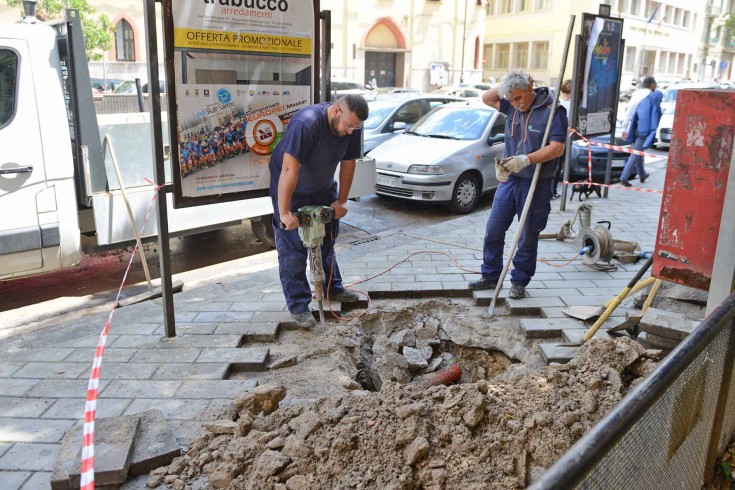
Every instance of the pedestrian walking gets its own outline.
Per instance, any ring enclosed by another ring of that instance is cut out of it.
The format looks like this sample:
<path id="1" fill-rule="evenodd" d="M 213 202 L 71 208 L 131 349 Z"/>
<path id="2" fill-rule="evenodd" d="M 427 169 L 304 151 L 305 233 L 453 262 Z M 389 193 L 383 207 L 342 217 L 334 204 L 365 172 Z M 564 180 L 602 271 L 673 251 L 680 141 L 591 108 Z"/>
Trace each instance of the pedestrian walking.
<path id="1" fill-rule="evenodd" d="M 632 144 L 632 148 L 639 151 L 652 147 L 655 139 L 655 133 L 661 117 L 661 102 L 663 95 L 657 88 L 655 77 L 646 77 L 643 82 L 643 87 L 632 94 L 624 120 L 622 137 Z M 644 167 L 644 156 L 631 154 L 628 158 L 620 178 L 620 183 L 628 188 L 632 185 L 629 181 L 634 170 L 638 176 L 640 181 L 643 184 L 648 177 Z"/>
<path id="2" fill-rule="evenodd" d="M 534 88 L 532 77 L 520 70 L 508 71 L 497 86 L 484 93 L 482 101 L 506 115 L 505 132 L 505 160 L 496 163 L 496 173 L 499 183 L 487 223 L 484 239 L 481 278 L 468 284 L 470 290 L 483 290 L 495 288 L 503 268 L 503 254 L 506 233 L 515 217 L 520 218 L 534 175 L 534 164 L 542 165 L 541 172 L 513 261 L 514 268 L 511 272 L 511 283 L 510 298 L 519 299 L 525 297 L 525 288 L 535 273 L 539 234 L 545 228 L 551 208 L 551 183 L 555 171 L 556 159 L 563 154 L 566 131 L 568 124 L 565 110 L 557 110 L 552 123 L 548 145 L 541 147 L 543 138 L 552 108 L 553 98 L 547 88 Z"/>
<path id="3" fill-rule="evenodd" d="M 339 232 L 339 219 L 347 214 L 346 204 L 355 171 L 355 159 L 361 156 L 361 135 L 363 122 L 367 119 L 369 110 L 366 100 L 362 96 L 349 94 L 331 103 L 320 103 L 303 108 L 294 115 L 287 127 L 283 136 L 274 149 L 269 163 L 270 175 L 269 193 L 274 207 L 273 223 L 279 266 L 279 276 L 288 308 L 298 326 L 306 328 L 316 325 L 309 308 L 312 296 L 306 273 L 308 251 L 303 245 L 297 230 L 299 223 L 295 211 L 306 205 L 330 206 L 335 209 L 335 219 L 326 226 L 326 234 L 321 250 L 326 279 L 324 295 L 331 300 L 343 302 L 355 302 L 358 298 L 357 294 L 344 288 L 334 252 L 334 244 Z M 340 162 L 339 186 L 334 178 L 336 167 Z"/>

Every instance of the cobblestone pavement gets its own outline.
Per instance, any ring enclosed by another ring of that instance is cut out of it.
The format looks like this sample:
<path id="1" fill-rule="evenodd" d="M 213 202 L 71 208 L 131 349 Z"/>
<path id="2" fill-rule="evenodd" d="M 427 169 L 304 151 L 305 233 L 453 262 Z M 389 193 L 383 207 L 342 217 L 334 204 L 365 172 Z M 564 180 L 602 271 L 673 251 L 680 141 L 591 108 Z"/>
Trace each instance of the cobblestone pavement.
<path id="1" fill-rule="evenodd" d="M 280 328 L 289 328 L 291 319 L 284 305 L 273 253 L 269 251 L 258 265 L 251 257 L 249 272 L 239 271 L 187 288 L 174 296 L 178 337 L 165 339 L 160 299 L 120 308 L 115 313 L 104 356 L 97 417 L 138 413 L 153 407 L 161 409 L 181 442 L 188 440 L 199 421 L 216 412 L 236 393 L 254 387 L 258 379 L 223 379 L 231 368 L 257 371 L 268 369 L 269 343 L 275 341 Z M 100 310 L 71 320 L 46 322 L 46 327 L 7 338 L 1 342 L 4 355 L 0 365 L 0 489 L 48 488 L 55 458 L 64 432 L 82 417 L 89 373 L 96 343 L 109 312 Z M 365 235 L 365 239 L 341 244 L 339 250 L 340 264 L 347 284 L 366 279 L 411 256 L 382 275 L 354 287 L 380 297 L 470 296 L 465 284 L 478 276 L 458 269 L 453 262 L 464 268 L 478 271 L 487 212 L 482 211 L 425 228 L 410 234 Z M 520 315 L 530 338 L 539 321 L 557 323 L 561 329 L 569 320 L 561 311 L 565 305 L 601 305 L 619 292 L 635 274 L 641 264 L 622 265 L 610 272 L 595 271 L 577 261 L 562 268 L 554 267 L 577 254 L 573 244 L 545 239 L 540 243 L 538 268 L 525 299 L 505 302 L 514 314 Z M 593 227 L 597 221 L 610 220 L 613 238 L 638 242 L 643 250 L 654 250 L 662 194 L 610 189 L 608 199 L 591 198 Z M 573 220 L 579 204 L 575 197 L 564 212 L 559 211 L 559 200 L 554 201 L 546 232 L 556 233 L 566 219 Z M 666 161 L 660 160 L 647 164 L 652 176 L 642 187 L 663 188 Z M 479 304 L 488 304 L 493 291 L 486 291 L 474 297 Z M 511 242 L 516 229 L 514 224 L 505 241 Z"/>

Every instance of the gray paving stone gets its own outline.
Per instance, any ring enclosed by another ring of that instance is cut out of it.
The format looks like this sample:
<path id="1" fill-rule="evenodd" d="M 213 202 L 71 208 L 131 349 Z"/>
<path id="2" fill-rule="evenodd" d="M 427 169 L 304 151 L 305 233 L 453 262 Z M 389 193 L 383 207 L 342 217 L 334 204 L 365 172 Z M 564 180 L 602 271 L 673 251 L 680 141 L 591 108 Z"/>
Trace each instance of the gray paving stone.
<path id="1" fill-rule="evenodd" d="M 94 336 L 89 336 L 79 337 L 62 342 L 54 345 L 57 347 L 80 348 L 81 347 L 94 348 L 98 345 L 99 337 L 98 335 Z M 110 345 L 117 339 L 118 335 L 112 335 L 108 334 L 106 345 Z"/>
<path id="2" fill-rule="evenodd" d="M 659 308 L 649 308 L 641 320 L 640 325 L 640 330 L 656 336 L 677 340 L 684 340 L 701 322 L 694 321 L 684 318 L 679 314 L 658 309 Z"/>
<path id="3" fill-rule="evenodd" d="M 571 360 L 576 354 L 579 348 L 580 347 L 566 347 L 558 345 L 558 343 L 539 343 L 538 347 L 542 357 L 547 364 L 553 362 L 565 364 Z"/>
<path id="4" fill-rule="evenodd" d="M 605 272 L 599 271 L 593 271 L 585 272 L 581 271 L 577 272 L 571 272 L 565 271 L 560 274 L 562 279 L 569 280 L 584 280 L 588 281 L 593 280 L 608 280 L 612 277 Z"/>
<path id="5" fill-rule="evenodd" d="M 531 298 L 527 297 L 522 299 L 516 299 L 506 298 L 506 304 L 509 306 L 511 314 L 516 315 L 539 315 L 540 311 L 540 308 L 545 307 L 563 306 L 564 304 L 560 298 L 556 297 L 549 297 Z"/>
<path id="6" fill-rule="evenodd" d="M 81 396 L 77 398 L 59 399 L 42 416 L 43 419 L 57 419 L 80 420 L 84 419 L 85 401 L 85 397 Z M 130 399 L 122 399 L 102 397 L 98 399 L 96 406 L 96 416 L 102 418 L 120 416 L 131 401 Z"/>
<path id="7" fill-rule="evenodd" d="M 42 381 L 39 379 L 24 379 L 19 378 L 15 379 L 0 379 L 0 393 L 4 396 L 22 396 L 29 392 L 36 385 Z"/>
<path id="8" fill-rule="evenodd" d="M 167 420 L 177 419 L 184 420 L 191 420 L 200 419 L 209 404 L 209 400 L 195 399 L 152 399 L 140 398 L 133 401 L 126 409 L 124 414 L 129 415 L 142 412 L 155 408 L 161 410 Z"/>
<path id="9" fill-rule="evenodd" d="M 545 318 L 571 318 L 562 311 L 567 307 L 541 307 L 540 310 L 540 317 Z"/>
<path id="10" fill-rule="evenodd" d="M 51 362 L 47 363 L 39 362 L 30 362 L 11 376 L 14 378 L 32 378 L 36 379 L 47 378 L 55 378 L 74 379 L 78 377 L 84 372 L 90 369 L 90 364 L 84 363 L 63 363 Z"/>
<path id="11" fill-rule="evenodd" d="M 269 323 L 236 323 L 222 324 L 216 329 L 215 334 L 238 334 L 243 336 L 243 342 L 273 342 L 277 340 L 279 329 L 279 324 L 275 322 Z"/>
<path id="12" fill-rule="evenodd" d="M 177 323 L 176 326 L 176 335 L 209 335 L 213 334 L 220 324 L 217 323 Z M 160 334 L 162 337 L 164 334 L 164 327 L 162 324 L 156 333 Z"/>
<path id="13" fill-rule="evenodd" d="M 51 471 L 60 444 L 34 443 L 15 443 L 0 459 L 0 471 L 4 470 L 15 471 Z"/>
<path id="14" fill-rule="evenodd" d="M 49 420 L 40 422 L 36 419 L 28 418 L 18 418 L 2 417 L 0 420 L 0 439 L 4 442 L 16 442 L 55 443 L 60 441 L 64 433 L 71 425 L 71 421 L 55 420 Z"/>
<path id="15" fill-rule="evenodd" d="M 103 357 L 103 365 L 105 363 L 128 362 L 137 351 L 136 349 L 106 348 Z M 88 362 L 90 367 L 94 359 L 96 351 L 96 348 L 78 348 L 65 359 L 66 362 Z"/>
<path id="16" fill-rule="evenodd" d="M 96 420 L 95 427 L 94 456 L 95 478 L 95 486 L 122 484 L 126 481 L 133 451 L 133 443 L 140 426 L 140 416 L 122 416 L 110 418 L 100 418 Z M 80 486 L 80 466 L 69 472 L 69 482 L 74 489 Z M 79 454 L 80 460 L 82 448 L 79 446 Z"/>
<path id="17" fill-rule="evenodd" d="M 195 348 L 206 347 L 229 348 L 235 348 L 242 342 L 242 335 L 230 334 L 222 334 L 220 335 L 178 335 L 172 338 L 162 338 L 157 347 L 161 349 L 176 348 Z"/>
<path id="18" fill-rule="evenodd" d="M 244 322 L 250 321 L 253 316 L 253 312 L 223 311 L 220 312 L 216 311 L 210 311 L 206 312 L 201 312 L 197 314 L 193 322 L 214 323 Z"/>
<path id="19" fill-rule="evenodd" d="M 156 380 L 114 380 L 109 382 L 108 386 L 103 390 L 101 390 L 101 397 L 108 398 L 172 398 L 182 382 L 178 381 Z"/>
<path id="20" fill-rule="evenodd" d="M 15 372 L 25 365 L 25 362 L 0 362 L 0 377 L 9 377 Z"/>
<path id="21" fill-rule="evenodd" d="M 253 347 L 251 348 L 221 349 L 211 348 L 202 349 L 201 355 L 196 360 L 197 363 L 217 363 L 226 362 L 230 363 L 233 370 L 240 371 L 259 371 L 266 370 L 269 357 L 269 348 Z"/>
<path id="22" fill-rule="evenodd" d="M 232 304 L 230 311 L 245 311 L 252 312 L 267 311 L 278 312 L 285 311 L 286 306 L 282 299 L 274 302 L 239 301 Z"/>
<path id="23" fill-rule="evenodd" d="M 54 402 L 54 400 L 33 398 L 9 397 L 0 397 L 0 413 L 4 417 L 38 417 L 50 407 Z"/>
<path id="24" fill-rule="evenodd" d="M 50 486 L 50 482 L 51 472 L 37 472 L 32 474 L 30 478 L 27 480 L 20 490 L 47 490 Z"/>
<path id="25" fill-rule="evenodd" d="M 54 462 L 50 480 L 50 485 L 52 490 L 71 490 L 69 480 L 70 473 L 74 472 L 75 468 L 79 468 L 81 463 L 81 454 L 80 449 L 83 439 L 83 430 L 81 422 L 77 422 L 65 434 L 59 448 L 57 456 Z"/>
<path id="26" fill-rule="evenodd" d="M 124 336 L 120 336 L 114 341 L 108 344 L 108 349 L 129 349 L 152 348 L 157 347 L 161 340 L 161 337 L 157 335 L 126 335 Z"/>
<path id="27" fill-rule="evenodd" d="M 565 304 L 572 306 L 602 306 L 611 298 L 607 296 L 589 296 L 575 295 L 573 296 L 566 296 L 561 298 Z"/>
<path id="28" fill-rule="evenodd" d="M 543 281 L 543 287 L 551 289 L 559 289 L 572 288 L 581 290 L 585 288 L 589 290 L 592 286 L 591 282 L 587 280 L 556 280 L 552 281 Z M 529 288 L 533 284 L 538 284 L 535 280 L 529 284 Z"/>
<path id="29" fill-rule="evenodd" d="M 606 288 L 615 288 L 619 290 L 619 291 L 626 287 L 629 282 L 629 279 L 609 279 L 607 280 L 594 280 L 592 285 L 587 287 L 595 288 L 593 287 Z"/>
<path id="30" fill-rule="evenodd" d="M 88 383 L 88 379 L 66 380 L 43 380 L 35 385 L 28 393 L 27 396 L 37 398 L 67 398 L 86 397 Z M 99 382 L 99 388 L 100 390 L 106 386 L 109 381 L 102 379 Z"/>
<path id="31" fill-rule="evenodd" d="M 152 335 L 156 329 L 158 325 L 145 324 L 129 323 L 124 324 L 117 324 L 111 327 L 111 331 L 118 335 Z"/>
<path id="32" fill-rule="evenodd" d="M 251 323 L 281 323 L 294 322 L 290 313 L 286 311 L 287 312 L 257 312 L 252 315 Z"/>
<path id="33" fill-rule="evenodd" d="M 101 371 L 101 379 L 105 379 L 109 380 L 116 379 L 150 379 L 156 369 L 156 364 L 140 363 L 136 364 L 130 363 L 109 363 L 104 366 L 104 362 Z M 89 372 L 83 372 L 80 378 L 86 378 L 89 376 Z"/>
<path id="34" fill-rule="evenodd" d="M 220 380 L 216 381 L 204 380 L 193 380 L 191 381 L 184 381 L 179 389 L 176 393 L 176 398 L 215 399 L 234 399 L 240 392 L 253 390 L 257 385 L 257 381 L 251 380 Z"/>
<path id="35" fill-rule="evenodd" d="M 199 301 L 195 302 L 190 301 L 179 304 L 180 311 L 191 312 L 225 311 L 227 311 L 231 308 L 233 303 L 228 301 Z"/>
<path id="36" fill-rule="evenodd" d="M 142 475 L 157 467 L 169 464 L 173 459 L 181 454 L 181 449 L 163 415 L 162 411 L 158 409 L 152 409 L 140 414 L 140 428 L 133 447 L 130 465 L 130 475 Z"/>
<path id="37" fill-rule="evenodd" d="M 230 369 L 230 364 L 226 362 L 221 363 L 204 363 L 200 364 L 178 363 L 163 364 L 159 365 L 152 379 L 161 380 L 203 379 L 225 379 Z M 157 367 L 152 364 L 148 366 Z"/>
<path id="38" fill-rule="evenodd" d="M 527 339 L 553 338 L 562 336 L 562 330 L 565 328 L 576 328 L 580 325 L 578 321 L 570 318 L 524 318 L 520 320 L 520 327 L 522 331 Z"/>
<path id="39" fill-rule="evenodd" d="M 0 443 L 0 458 L 12 445 L 12 443 Z"/>
<path id="40" fill-rule="evenodd" d="M 532 298 L 537 297 L 558 297 L 562 298 L 573 296 L 577 296 L 581 294 L 578 289 L 570 288 L 561 289 L 543 288 L 533 288 L 535 289 L 526 288 L 527 296 Z"/>
<path id="41" fill-rule="evenodd" d="M 57 362 L 64 361 L 69 355 L 73 353 L 75 349 L 71 348 L 46 348 L 42 349 L 37 349 L 25 351 L 10 355 L 6 360 L 19 361 L 29 361 L 52 362 Z"/>
<path id="42" fill-rule="evenodd" d="M 140 349 L 130 360 L 131 363 L 157 363 L 170 362 L 174 363 L 189 362 L 193 362 L 199 355 L 201 349 L 193 348 L 170 348 L 166 349 Z"/>
<path id="43" fill-rule="evenodd" d="M 0 484 L 4 490 L 15 490 L 20 489 L 25 482 L 31 477 L 32 473 L 30 472 L 8 471 L 0 471 Z"/>

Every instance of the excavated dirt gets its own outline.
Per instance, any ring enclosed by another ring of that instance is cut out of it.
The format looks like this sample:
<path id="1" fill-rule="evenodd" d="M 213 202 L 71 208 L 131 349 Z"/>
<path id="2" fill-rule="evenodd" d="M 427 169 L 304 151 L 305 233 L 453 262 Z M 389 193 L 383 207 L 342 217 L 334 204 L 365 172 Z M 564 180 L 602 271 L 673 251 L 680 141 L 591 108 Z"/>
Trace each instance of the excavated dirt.
<path id="1" fill-rule="evenodd" d="M 252 392 L 239 394 L 232 411 L 225 410 L 221 419 L 205 425 L 209 432 L 194 441 L 186 454 L 167 466 L 152 471 L 147 483 L 152 488 L 162 484 L 175 488 L 288 489 L 361 488 L 411 489 L 474 488 L 523 488 L 555 461 L 625 395 L 632 385 L 655 368 L 659 351 L 648 351 L 629 338 L 590 341 L 569 364 L 540 367 L 532 349 L 512 327 L 517 322 L 511 318 L 498 318 L 490 322 L 475 310 L 447 301 L 432 301 L 380 312 L 322 334 L 318 346 L 305 343 L 298 366 L 271 371 L 268 382 L 285 380 L 285 384 L 262 384 Z M 463 373 L 457 385 L 427 387 L 426 379 L 450 363 L 460 364 Z M 316 392 L 323 396 L 310 403 L 293 404 L 293 400 L 308 397 L 307 361 L 323 360 Z M 435 372 L 418 360 L 408 362 L 402 353 L 408 347 L 423 353 L 427 365 L 435 364 Z M 286 390 L 301 389 L 295 397 Z M 287 349 L 276 355 L 288 356 Z"/>

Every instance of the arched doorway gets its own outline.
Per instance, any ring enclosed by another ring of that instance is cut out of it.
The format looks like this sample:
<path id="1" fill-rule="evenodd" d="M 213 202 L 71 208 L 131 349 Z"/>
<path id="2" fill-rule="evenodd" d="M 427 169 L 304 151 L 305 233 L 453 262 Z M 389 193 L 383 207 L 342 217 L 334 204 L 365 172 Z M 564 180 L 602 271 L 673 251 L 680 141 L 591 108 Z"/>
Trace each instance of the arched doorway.
<path id="1" fill-rule="evenodd" d="M 378 87 L 404 86 L 404 65 L 406 46 L 405 37 L 400 28 L 392 18 L 388 17 L 377 19 L 368 31 L 363 41 L 365 52 L 365 83 L 372 83 L 373 79 L 377 82 Z"/>

